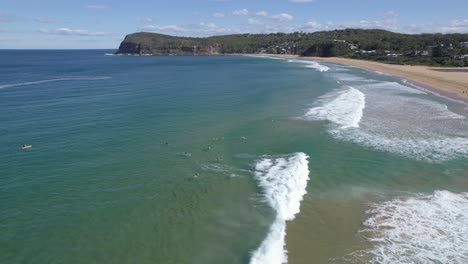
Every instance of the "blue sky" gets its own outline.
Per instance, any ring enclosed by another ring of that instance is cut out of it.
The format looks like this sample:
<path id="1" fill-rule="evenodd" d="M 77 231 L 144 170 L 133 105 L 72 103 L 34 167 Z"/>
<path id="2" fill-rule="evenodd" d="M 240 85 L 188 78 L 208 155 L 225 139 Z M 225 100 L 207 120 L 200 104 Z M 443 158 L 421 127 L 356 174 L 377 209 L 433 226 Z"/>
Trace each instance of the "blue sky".
<path id="1" fill-rule="evenodd" d="M 0 48 L 116 48 L 126 34 L 141 31 L 146 31 L 185 36 L 207 36 L 240 33 L 259 33 L 303 31 L 308 32 L 345 28 L 378 28 L 407 33 L 430 33 L 435 32 L 450 33 L 454 32 L 468 33 L 468 0 L 462 0 L 290 0 L 173 0 L 169 1 L 149 0 L 128 1 L 106 0 L 1 0 L 0 11 Z"/>

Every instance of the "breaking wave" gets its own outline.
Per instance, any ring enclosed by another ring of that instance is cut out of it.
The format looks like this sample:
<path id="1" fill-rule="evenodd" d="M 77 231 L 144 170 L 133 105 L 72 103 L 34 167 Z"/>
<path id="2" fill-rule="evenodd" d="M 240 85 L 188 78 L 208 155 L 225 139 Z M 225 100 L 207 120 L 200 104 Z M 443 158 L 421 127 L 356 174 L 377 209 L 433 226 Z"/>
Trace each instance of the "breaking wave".
<path id="1" fill-rule="evenodd" d="M 264 58 L 278 60 L 285 60 L 285 58 L 278 57 L 265 55 L 252 55 L 248 54 L 246 55 L 242 55 L 246 57 L 260 58 Z"/>
<path id="2" fill-rule="evenodd" d="M 328 120 L 337 124 L 342 128 L 359 127 L 359 124 L 363 115 L 363 111 L 365 107 L 365 95 L 358 90 L 352 87 L 348 87 L 348 89 L 337 93 L 329 94 L 321 98 L 322 106 L 312 108 L 305 114 L 305 118 L 316 120 Z"/>
<path id="3" fill-rule="evenodd" d="M 350 87 L 345 91 L 329 93 L 323 96 L 316 102 L 319 106 L 309 109 L 304 118 L 308 120 L 328 120 L 334 124 L 329 127 L 328 132 L 340 140 L 356 143 L 379 150 L 390 152 L 406 156 L 413 159 L 431 162 L 440 162 L 455 158 L 468 157 L 468 118 L 450 111 L 447 105 L 433 100 L 422 91 L 394 82 L 380 82 L 371 84 L 356 84 L 355 88 Z"/>
<path id="4" fill-rule="evenodd" d="M 68 77 L 66 78 L 60 78 L 43 80 L 27 82 L 18 83 L 12 84 L 8 84 L 0 85 L 0 89 L 15 87 L 19 86 L 23 86 L 39 84 L 46 83 L 54 82 L 67 81 L 78 81 L 97 80 L 102 80 L 111 79 L 111 77 Z"/>
<path id="5" fill-rule="evenodd" d="M 306 192 L 307 183 L 309 179 L 308 156 L 303 153 L 298 153 L 290 156 L 278 158 L 267 158 L 263 159 L 256 164 L 256 172 L 255 174 L 260 186 L 263 190 L 263 194 L 266 201 L 276 212 L 276 216 L 267 236 L 261 244 L 259 248 L 254 252 L 250 261 L 251 264 L 276 264 L 287 263 L 287 253 L 285 249 L 286 221 L 292 221 L 300 210 L 300 204 Z"/>
<path id="6" fill-rule="evenodd" d="M 306 68 L 312 68 L 320 72 L 325 72 L 330 70 L 330 68 L 315 61 L 307 60 L 288 60 L 288 62 L 294 62 L 307 64 Z"/>
<path id="7" fill-rule="evenodd" d="M 367 256 L 371 263 L 468 263 L 468 193 L 457 194 L 447 191 L 437 191 L 430 195 L 417 195 L 407 198 L 400 198 L 374 205 L 367 212 L 369 218 L 364 223 L 365 229 L 361 231 L 367 240 L 374 244 L 373 248 L 367 251 L 354 254 Z"/>

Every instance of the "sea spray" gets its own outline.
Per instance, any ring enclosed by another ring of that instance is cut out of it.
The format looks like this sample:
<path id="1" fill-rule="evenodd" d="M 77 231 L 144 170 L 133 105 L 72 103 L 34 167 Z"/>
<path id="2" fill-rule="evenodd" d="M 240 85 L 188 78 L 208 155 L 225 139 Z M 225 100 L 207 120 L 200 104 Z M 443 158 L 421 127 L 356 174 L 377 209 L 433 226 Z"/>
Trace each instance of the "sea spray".
<path id="1" fill-rule="evenodd" d="M 372 205 L 367 212 L 369 218 L 364 223 L 365 229 L 361 231 L 369 241 L 374 242 L 374 247 L 367 251 L 354 253 L 357 255 L 369 255 L 373 263 L 468 263 L 468 193 L 459 194 L 446 191 L 437 191 L 432 194 L 418 194 Z"/>
<path id="2" fill-rule="evenodd" d="M 276 158 L 267 158 L 263 159 L 256 164 L 256 171 L 255 175 L 260 187 L 263 189 L 263 194 L 266 201 L 276 212 L 276 216 L 267 236 L 258 249 L 254 252 L 250 262 L 252 264 L 276 264 L 287 263 L 287 253 L 285 249 L 286 221 L 292 221 L 300 210 L 300 204 L 306 192 L 307 183 L 309 179 L 308 156 L 303 153 L 297 153 L 286 157 Z"/>

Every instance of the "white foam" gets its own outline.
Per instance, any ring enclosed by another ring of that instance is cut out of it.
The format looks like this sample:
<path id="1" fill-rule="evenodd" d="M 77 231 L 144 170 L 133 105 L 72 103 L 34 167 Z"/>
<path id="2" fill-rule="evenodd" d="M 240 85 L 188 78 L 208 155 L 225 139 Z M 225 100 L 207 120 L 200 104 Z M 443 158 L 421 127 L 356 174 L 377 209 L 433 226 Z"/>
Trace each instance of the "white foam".
<path id="1" fill-rule="evenodd" d="M 330 130 L 330 133 L 339 139 L 356 143 L 376 149 L 401 155 L 413 159 L 429 162 L 441 162 L 462 157 L 468 157 L 468 139 L 465 137 L 454 137 L 442 136 L 435 138 L 428 135 L 426 139 L 422 134 L 415 134 L 413 137 L 404 135 L 399 135 L 397 131 L 387 131 L 384 133 L 376 132 L 378 133 L 367 132 L 362 130 L 346 131 Z"/>
<path id="2" fill-rule="evenodd" d="M 329 71 L 330 68 L 326 66 L 322 65 L 318 63 L 313 63 L 315 64 L 311 64 L 305 67 L 310 68 L 312 68 L 317 70 L 321 72 L 324 72 Z"/>
<path id="3" fill-rule="evenodd" d="M 393 76 L 391 75 L 383 72 L 377 71 L 373 71 L 376 73 L 380 75 L 389 76 Z"/>
<path id="4" fill-rule="evenodd" d="M 44 80 L 27 82 L 0 85 L 0 89 L 9 88 L 18 86 L 22 86 L 39 84 L 52 82 L 67 81 L 76 81 L 95 80 L 102 80 L 111 79 L 111 77 L 68 77 L 66 78 L 60 78 Z"/>
<path id="5" fill-rule="evenodd" d="M 330 68 L 315 61 L 307 60 L 288 60 L 288 62 L 302 63 L 307 64 L 306 68 L 312 68 L 316 70 L 321 72 L 325 72 L 330 70 Z"/>
<path id="6" fill-rule="evenodd" d="M 331 76 L 339 80 L 339 81 L 358 82 L 369 82 L 374 81 L 376 80 L 367 79 L 362 77 L 347 73 L 340 73 L 334 72 Z"/>
<path id="7" fill-rule="evenodd" d="M 257 163 L 255 174 L 260 186 L 263 190 L 264 197 L 268 203 L 276 212 L 276 217 L 267 236 L 258 249 L 254 252 L 250 261 L 251 264 L 276 264 L 287 263 L 287 253 L 285 249 L 286 221 L 292 221 L 300 210 L 300 204 L 306 192 L 307 183 L 309 179 L 308 156 L 303 153 L 298 153 L 287 157 L 275 158 L 267 158 L 263 159 Z"/>
<path id="8" fill-rule="evenodd" d="M 424 91 L 407 86 L 401 84 L 397 82 L 379 82 L 381 83 L 377 83 L 370 85 L 363 85 L 362 88 L 367 89 L 380 89 L 384 90 L 389 93 L 396 94 L 396 93 L 417 94 L 427 94 Z"/>
<path id="9" fill-rule="evenodd" d="M 348 89 L 338 92 L 337 94 L 327 95 L 321 98 L 322 106 L 316 107 L 309 109 L 305 116 L 306 118 L 314 120 L 329 120 L 339 125 L 343 129 L 355 127 L 356 128 L 358 127 L 362 117 L 366 102 L 364 94 L 358 90 L 352 87 L 347 87 Z"/>
<path id="10" fill-rule="evenodd" d="M 468 106 L 468 102 L 448 96 L 439 93 L 432 89 L 428 89 L 409 81 L 405 79 L 403 79 L 403 83 L 404 83 L 418 90 L 423 91 L 445 99 L 447 100 Z"/>
<path id="11" fill-rule="evenodd" d="M 401 198 L 379 204 L 374 204 L 368 212 L 370 218 L 364 222 L 365 229 L 361 231 L 369 241 L 373 242 L 374 248 L 363 253 L 373 259 L 370 263 L 468 263 L 468 193 L 458 194 L 446 191 L 437 191 L 432 195 L 417 195 L 407 198 Z"/>
<path id="12" fill-rule="evenodd" d="M 249 57 L 260 58 L 264 58 L 278 60 L 285 60 L 285 58 L 272 56 L 266 55 L 243 55 L 241 56 Z"/>
<path id="13" fill-rule="evenodd" d="M 433 100 L 422 91 L 394 82 L 381 82 L 379 83 L 355 86 L 359 93 L 349 91 L 339 92 L 331 92 L 318 100 L 319 106 L 309 110 L 304 118 L 311 120 L 328 120 L 334 123 L 327 129 L 332 135 L 341 140 L 353 142 L 376 149 L 394 153 L 414 159 L 431 162 L 440 162 L 455 158 L 468 157 L 468 118 L 450 111 L 447 105 Z"/>

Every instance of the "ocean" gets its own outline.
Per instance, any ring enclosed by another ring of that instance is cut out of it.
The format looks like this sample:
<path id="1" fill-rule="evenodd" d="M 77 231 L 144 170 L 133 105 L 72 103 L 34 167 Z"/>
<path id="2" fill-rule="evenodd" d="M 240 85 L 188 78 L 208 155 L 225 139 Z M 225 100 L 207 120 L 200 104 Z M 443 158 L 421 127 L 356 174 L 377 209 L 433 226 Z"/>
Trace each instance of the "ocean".
<path id="1" fill-rule="evenodd" d="M 233 56 L 194 57 L 107 56 L 105 50 L 1 50 L 0 59 L 0 263 L 201 263 L 264 264 L 287 263 L 467 263 L 468 256 L 468 120 L 461 104 L 415 88 L 404 80 L 354 67 L 284 58 Z M 21 150 L 23 144 L 32 145 L 31 149 Z"/>

